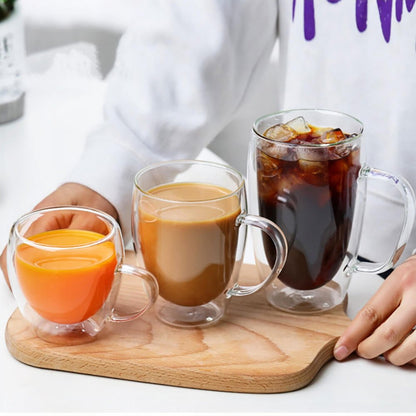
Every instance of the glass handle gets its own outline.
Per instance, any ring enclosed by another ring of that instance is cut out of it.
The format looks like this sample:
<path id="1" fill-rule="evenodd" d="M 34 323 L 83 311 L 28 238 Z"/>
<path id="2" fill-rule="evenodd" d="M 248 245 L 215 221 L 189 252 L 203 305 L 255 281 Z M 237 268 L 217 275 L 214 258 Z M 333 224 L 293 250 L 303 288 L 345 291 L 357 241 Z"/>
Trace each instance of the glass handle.
<path id="1" fill-rule="evenodd" d="M 235 296 L 244 296 L 252 294 L 256 292 L 269 284 L 272 280 L 278 276 L 286 261 L 288 248 L 286 239 L 283 233 L 276 224 L 266 218 L 254 215 L 242 214 L 237 218 L 237 225 L 249 225 L 257 227 L 267 234 L 272 240 L 276 249 L 276 260 L 270 273 L 262 282 L 257 285 L 247 286 L 241 286 L 237 283 L 227 291 L 226 296 L 228 298 Z"/>
<path id="2" fill-rule="evenodd" d="M 354 266 L 354 271 L 369 273 L 381 273 L 391 268 L 399 259 L 408 241 L 413 225 L 415 217 L 415 194 L 410 184 L 405 178 L 394 175 L 388 172 L 367 166 L 362 166 L 359 177 L 364 179 L 371 178 L 386 181 L 394 185 L 399 191 L 403 199 L 404 205 L 404 218 L 398 241 L 392 252 L 390 257 L 384 262 L 368 262 L 358 261 Z"/>
<path id="3" fill-rule="evenodd" d="M 147 290 L 148 302 L 142 308 L 135 312 L 130 314 L 120 315 L 114 309 L 109 319 L 110 321 L 115 322 L 125 322 L 133 320 L 139 317 L 145 313 L 149 308 L 153 306 L 157 298 L 159 293 L 158 284 L 155 278 L 151 273 L 144 269 L 128 265 L 122 264 L 115 270 L 115 274 L 126 275 L 141 279 L 146 286 Z"/>

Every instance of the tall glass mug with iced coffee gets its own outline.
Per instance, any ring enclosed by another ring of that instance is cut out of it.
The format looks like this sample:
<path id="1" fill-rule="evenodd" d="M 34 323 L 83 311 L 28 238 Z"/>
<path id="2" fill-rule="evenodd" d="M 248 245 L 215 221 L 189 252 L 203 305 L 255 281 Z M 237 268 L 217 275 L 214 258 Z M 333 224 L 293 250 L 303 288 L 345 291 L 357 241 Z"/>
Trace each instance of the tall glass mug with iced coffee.
<path id="1" fill-rule="evenodd" d="M 289 251 L 286 263 L 278 278 L 266 289 L 268 302 L 279 309 L 299 313 L 315 313 L 331 309 L 344 301 L 351 276 L 356 272 L 379 273 L 388 269 L 397 261 L 408 239 L 413 223 L 415 212 L 415 199 L 413 191 L 405 179 L 384 171 L 370 167 L 365 163 L 361 148 L 363 126 L 360 121 L 346 114 L 325 110 L 306 109 L 286 111 L 262 117 L 254 123 L 248 161 L 248 174 L 251 211 L 272 220 L 282 229 L 287 239 Z M 404 202 L 404 218 L 401 232 L 394 250 L 385 262 L 372 263 L 359 261 L 357 257 L 363 221 L 368 178 L 387 181 L 399 190 Z M 261 273 L 265 273 L 274 261 L 274 252 L 268 237 L 257 232 L 254 236 L 257 264 Z"/>

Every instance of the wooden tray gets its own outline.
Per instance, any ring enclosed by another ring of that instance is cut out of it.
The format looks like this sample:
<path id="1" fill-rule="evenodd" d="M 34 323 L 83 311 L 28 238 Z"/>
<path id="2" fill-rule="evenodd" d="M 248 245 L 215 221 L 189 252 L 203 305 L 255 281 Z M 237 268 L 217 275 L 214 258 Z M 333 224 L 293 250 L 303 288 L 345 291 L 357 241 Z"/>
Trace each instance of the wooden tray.
<path id="1" fill-rule="evenodd" d="M 333 357 L 332 350 L 336 340 L 350 322 L 342 306 L 324 314 L 307 316 L 289 314 L 276 310 L 266 303 L 263 292 L 248 297 L 232 299 L 226 315 L 220 323 L 215 326 L 203 329 L 177 329 L 159 322 L 152 311 L 131 323 L 108 324 L 95 342 L 76 346 L 59 346 L 47 343 L 35 337 L 18 310 L 13 313 L 7 324 L 5 336 L 8 349 L 17 360 L 30 365 L 43 368 L 167 385 L 222 391 L 257 393 L 272 393 L 296 390 L 309 384 L 324 364 Z M 242 282 L 248 284 L 258 281 L 255 265 L 243 265 L 241 273 Z M 126 281 L 122 284 L 120 302 L 132 303 L 130 282 Z"/>

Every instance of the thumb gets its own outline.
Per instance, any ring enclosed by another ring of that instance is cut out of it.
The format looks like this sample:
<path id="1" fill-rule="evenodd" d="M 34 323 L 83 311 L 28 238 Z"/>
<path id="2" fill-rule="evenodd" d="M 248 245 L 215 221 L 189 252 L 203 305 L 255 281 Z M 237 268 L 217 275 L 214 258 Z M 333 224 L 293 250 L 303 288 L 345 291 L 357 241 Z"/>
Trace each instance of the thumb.
<path id="1" fill-rule="evenodd" d="M 7 247 L 5 247 L 0 257 L 0 265 L 1 271 L 2 271 L 7 284 L 11 289 L 7 271 Z"/>

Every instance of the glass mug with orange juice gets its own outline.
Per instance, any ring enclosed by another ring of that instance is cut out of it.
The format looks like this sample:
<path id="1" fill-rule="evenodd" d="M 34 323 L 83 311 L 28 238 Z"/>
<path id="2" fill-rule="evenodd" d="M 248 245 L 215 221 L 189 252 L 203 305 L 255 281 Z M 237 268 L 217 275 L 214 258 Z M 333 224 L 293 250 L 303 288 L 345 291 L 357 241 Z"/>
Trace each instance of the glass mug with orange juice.
<path id="1" fill-rule="evenodd" d="M 11 286 L 20 311 L 39 337 L 50 342 L 72 345 L 91 341 L 100 333 L 106 321 L 120 322 L 132 320 L 142 315 L 155 301 L 158 294 L 158 286 L 154 277 L 145 270 L 123 264 L 124 256 L 124 247 L 120 229 L 114 218 L 100 211 L 79 207 L 57 207 L 33 211 L 19 218 L 12 227 L 9 240 L 7 265 Z M 118 314 L 115 307 L 122 274 L 142 279 L 145 295 L 140 294 L 139 310 L 129 314 Z"/>
<path id="2" fill-rule="evenodd" d="M 158 163 L 148 166 L 136 174 L 133 195 L 132 223 L 135 252 L 142 256 L 145 266 L 158 280 L 160 295 L 155 306 L 156 314 L 162 322 L 179 327 L 204 327 L 218 322 L 224 314 L 229 299 L 234 296 L 245 296 L 256 292 L 264 287 L 278 275 L 286 259 L 286 240 L 279 228 L 269 220 L 247 213 L 245 182 L 241 174 L 229 166 L 212 162 L 193 160 L 184 160 Z M 240 267 L 243 259 L 247 224 L 259 228 L 270 236 L 275 248 L 275 260 L 271 271 L 258 285 L 242 286 L 238 283 Z"/>

